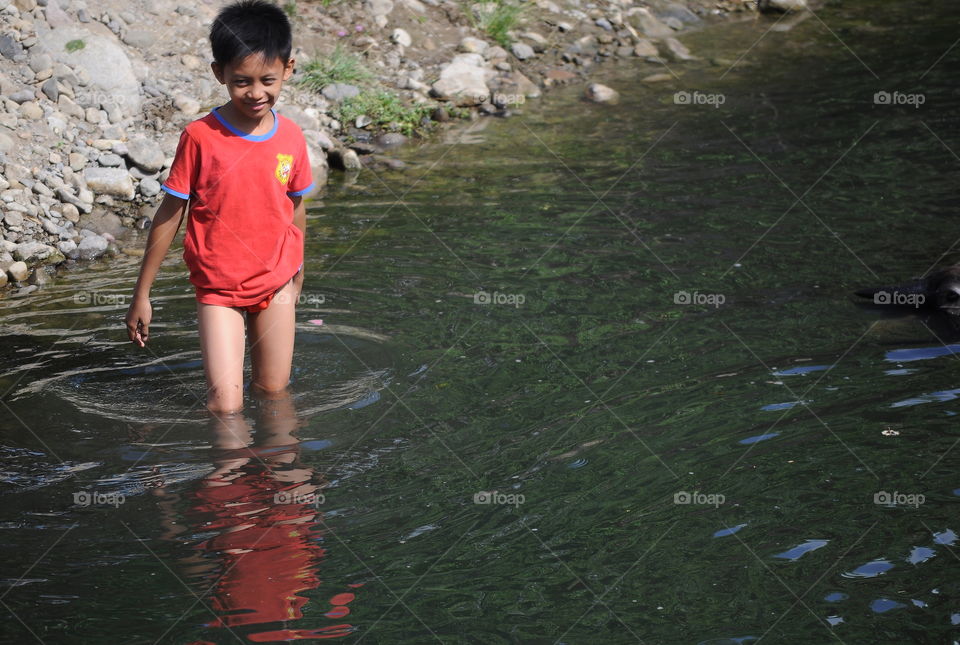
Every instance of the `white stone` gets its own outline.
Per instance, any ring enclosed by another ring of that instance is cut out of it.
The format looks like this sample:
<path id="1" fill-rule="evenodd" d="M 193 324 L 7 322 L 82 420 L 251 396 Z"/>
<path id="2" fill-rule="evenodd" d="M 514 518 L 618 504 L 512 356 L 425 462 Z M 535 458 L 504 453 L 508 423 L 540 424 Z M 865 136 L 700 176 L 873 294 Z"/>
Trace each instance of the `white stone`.
<path id="1" fill-rule="evenodd" d="M 391 38 L 393 42 L 403 47 L 408 47 L 412 45 L 412 38 L 406 30 L 399 28 L 395 28 L 392 33 Z"/>
<path id="2" fill-rule="evenodd" d="M 7 273 L 10 279 L 10 280 L 19 282 L 25 281 L 29 275 L 29 269 L 26 263 L 22 261 L 16 261 L 7 268 Z"/>
<path id="3" fill-rule="evenodd" d="M 134 188 L 131 177 L 125 169 L 92 167 L 83 170 L 83 177 L 90 191 L 100 195 L 109 195 L 128 200 L 134 198 Z"/>
<path id="4" fill-rule="evenodd" d="M 602 103 L 616 103 L 619 99 L 619 93 L 615 90 L 607 86 L 597 83 L 590 84 L 586 91 L 586 97 L 593 102 Z"/>

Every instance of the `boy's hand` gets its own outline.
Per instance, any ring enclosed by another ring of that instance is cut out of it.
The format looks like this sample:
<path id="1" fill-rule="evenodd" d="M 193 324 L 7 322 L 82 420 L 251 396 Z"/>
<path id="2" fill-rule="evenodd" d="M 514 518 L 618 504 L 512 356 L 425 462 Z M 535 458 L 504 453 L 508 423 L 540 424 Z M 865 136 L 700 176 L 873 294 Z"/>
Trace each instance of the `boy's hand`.
<path id="1" fill-rule="evenodd" d="M 140 347 L 144 347 L 149 337 L 149 333 L 148 328 L 152 318 L 152 307 L 148 298 L 144 298 L 134 297 L 128 309 L 125 319 L 129 339 Z"/>

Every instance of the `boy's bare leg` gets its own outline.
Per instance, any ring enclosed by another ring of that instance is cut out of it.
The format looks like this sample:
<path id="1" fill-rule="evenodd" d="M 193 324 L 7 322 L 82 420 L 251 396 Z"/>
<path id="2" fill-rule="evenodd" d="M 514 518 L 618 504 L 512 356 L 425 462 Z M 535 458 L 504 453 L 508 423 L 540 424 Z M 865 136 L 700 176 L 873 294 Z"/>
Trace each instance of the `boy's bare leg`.
<path id="1" fill-rule="evenodd" d="M 252 374 L 251 391 L 259 393 L 273 393 L 283 391 L 289 383 L 294 346 L 295 328 L 295 310 L 298 293 L 295 281 L 291 279 L 274 297 L 267 308 L 261 311 L 247 314 L 248 332 L 251 350 Z"/>
<path id="2" fill-rule="evenodd" d="M 228 307 L 198 303 L 198 320 L 202 359 L 207 382 L 207 408 L 213 413 L 227 413 L 241 410 L 243 406 L 243 363 L 245 347 L 244 342 L 244 317 L 239 309 Z"/>

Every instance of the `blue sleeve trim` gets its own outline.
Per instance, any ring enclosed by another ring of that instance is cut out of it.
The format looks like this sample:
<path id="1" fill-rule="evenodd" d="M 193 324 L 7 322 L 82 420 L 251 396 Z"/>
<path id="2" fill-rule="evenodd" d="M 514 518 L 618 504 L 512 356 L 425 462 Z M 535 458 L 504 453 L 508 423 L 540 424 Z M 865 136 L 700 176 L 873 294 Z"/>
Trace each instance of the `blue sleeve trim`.
<path id="1" fill-rule="evenodd" d="M 312 182 L 308 187 L 299 191 L 289 192 L 287 194 L 292 197 L 301 196 L 313 190 L 315 186 L 315 182 Z"/>
<path id="2" fill-rule="evenodd" d="M 185 200 L 189 200 L 190 196 L 186 194 L 175 191 L 171 189 L 165 185 L 161 185 L 161 190 L 165 191 L 165 192 L 174 196 Z"/>

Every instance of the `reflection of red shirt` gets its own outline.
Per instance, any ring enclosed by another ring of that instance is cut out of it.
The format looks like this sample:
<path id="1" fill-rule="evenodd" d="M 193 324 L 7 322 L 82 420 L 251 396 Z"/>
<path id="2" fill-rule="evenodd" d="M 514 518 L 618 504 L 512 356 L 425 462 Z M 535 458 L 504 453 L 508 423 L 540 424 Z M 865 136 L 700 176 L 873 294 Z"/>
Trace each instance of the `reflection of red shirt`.
<path id="1" fill-rule="evenodd" d="M 235 129 L 215 111 L 189 124 L 181 135 L 169 177 L 162 187 L 167 193 L 191 201 L 183 254 L 200 302 L 235 307 L 252 305 L 284 285 L 297 271 L 303 260 L 303 234 L 293 222 L 293 206 L 290 196 L 298 196 L 310 191 L 313 185 L 306 144 L 298 125 L 274 112 L 274 129 L 263 135 L 249 135 Z"/>
<path id="2" fill-rule="evenodd" d="M 216 553 L 222 564 L 222 573 L 214 588 L 213 609 L 223 614 L 208 627 L 230 627 L 271 623 L 302 618 L 302 608 L 309 600 L 298 593 L 318 587 L 321 582 L 315 572 L 319 561 L 326 553 L 316 542 L 316 510 L 311 503 L 275 503 L 275 493 L 295 487 L 299 484 L 278 482 L 269 470 L 258 465 L 242 468 L 238 477 L 221 486 L 203 486 L 192 492 L 193 512 L 197 514 L 196 526 L 218 533 L 196 546 L 202 551 Z M 248 639 L 255 642 L 310 638 L 337 638 L 353 633 L 353 627 L 347 623 L 315 629 L 280 629 L 247 634 Z M 327 613 L 327 618 L 341 618 L 350 613 L 346 605 L 354 599 L 353 594 L 339 593 L 330 598 L 335 610 Z M 303 518 L 304 522 L 288 524 L 277 524 L 282 521 Z"/>
<path id="3" fill-rule="evenodd" d="M 253 472 L 245 472 L 225 486 L 202 487 L 195 492 L 197 504 L 194 508 L 210 521 L 205 527 L 220 532 L 197 546 L 205 551 L 217 552 L 221 559 L 224 573 L 217 583 L 213 605 L 216 610 L 227 613 L 219 621 L 219 626 L 232 626 L 301 618 L 301 608 L 308 600 L 296 594 L 316 587 L 321 583 L 313 571 L 325 552 L 312 538 L 316 510 L 307 504 L 275 504 L 273 495 L 282 489 L 281 484 L 260 467 Z M 277 524 L 282 521 L 308 518 L 307 522 L 292 524 Z"/>

